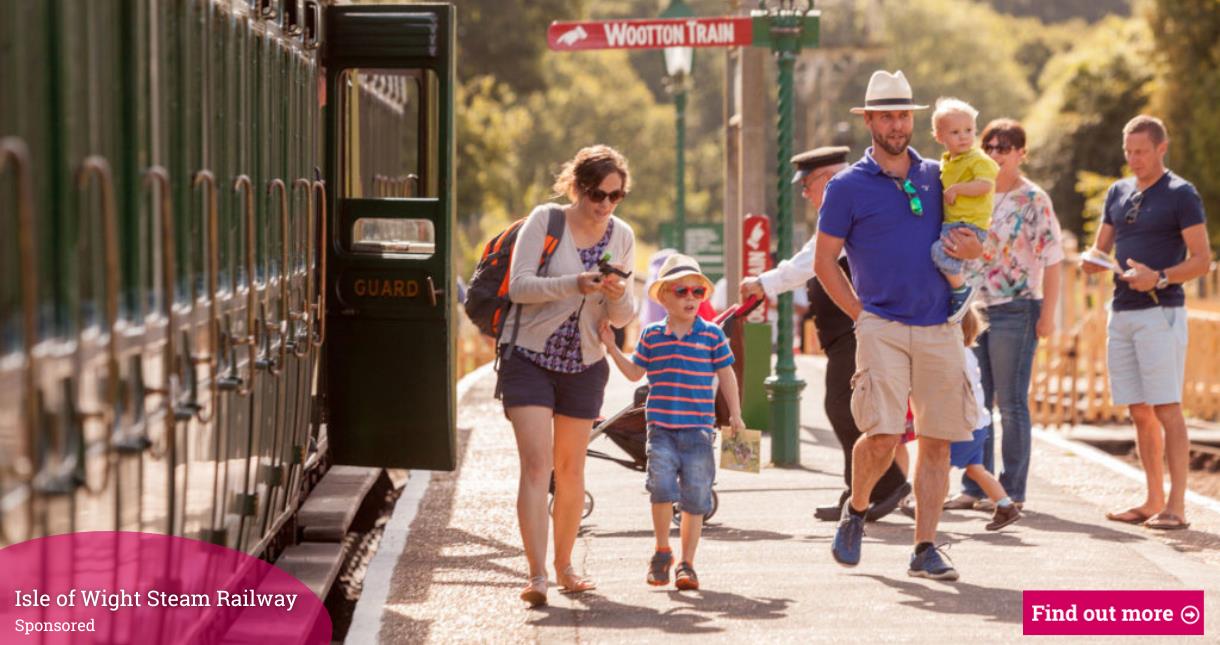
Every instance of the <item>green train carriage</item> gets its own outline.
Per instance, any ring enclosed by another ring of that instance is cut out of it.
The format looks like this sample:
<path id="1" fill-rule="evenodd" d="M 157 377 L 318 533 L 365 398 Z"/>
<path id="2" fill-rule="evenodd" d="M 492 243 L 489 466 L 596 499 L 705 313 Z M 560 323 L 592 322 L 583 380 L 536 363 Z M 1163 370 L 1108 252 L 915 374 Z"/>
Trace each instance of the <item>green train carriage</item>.
<path id="1" fill-rule="evenodd" d="M 0 4 L 0 480 L 0 545 L 72 530 L 141 530 L 195 537 L 266 557 L 292 539 L 292 516 L 325 463 L 452 469 L 454 457 L 452 273 L 454 12 L 452 5 L 338 6 L 313 0 L 2 0 Z"/>

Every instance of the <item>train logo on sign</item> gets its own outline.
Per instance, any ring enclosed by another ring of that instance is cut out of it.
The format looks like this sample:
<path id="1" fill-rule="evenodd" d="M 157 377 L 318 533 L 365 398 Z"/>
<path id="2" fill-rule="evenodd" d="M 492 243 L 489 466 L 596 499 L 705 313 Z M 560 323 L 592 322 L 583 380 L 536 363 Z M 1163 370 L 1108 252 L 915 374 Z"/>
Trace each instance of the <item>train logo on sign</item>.
<path id="1" fill-rule="evenodd" d="M 588 38 L 588 33 L 581 25 L 577 25 L 557 38 L 558 43 L 568 47 L 574 46 L 579 42 Z"/>

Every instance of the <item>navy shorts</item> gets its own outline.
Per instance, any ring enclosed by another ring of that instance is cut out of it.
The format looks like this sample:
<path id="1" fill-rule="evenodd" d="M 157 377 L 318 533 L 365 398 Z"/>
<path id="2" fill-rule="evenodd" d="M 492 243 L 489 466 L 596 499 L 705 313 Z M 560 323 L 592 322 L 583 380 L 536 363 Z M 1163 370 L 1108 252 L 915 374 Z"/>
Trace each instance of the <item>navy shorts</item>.
<path id="1" fill-rule="evenodd" d="M 608 362 L 604 359 L 577 373 L 556 372 L 541 367 L 515 350 L 510 359 L 501 361 L 498 375 L 504 409 L 525 406 L 541 406 L 551 409 L 555 414 L 580 419 L 595 419 L 599 416 L 609 375 Z"/>
<path id="2" fill-rule="evenodd" d="M 972 439 L 965 441 L 951 443 L 950 463 L 952 467 L 965 468 L 970 465 L 983 465 L 984 446 L 988 429 L 984 427 L 973 431 Z"/>
<path id="3" fill-rule="evenodd" d="M 715 464 L 713 447 L 714 433 L 711 429 L 694 427 L 671 429 L 649 425 L 647 432 L 647 473 L 646 488 L 650 493 L 650 500 L 653 504 L 680 502 L 681 510 L 696 515 L 705 515 L 712 510 L 712 489 L 715 473 Z"/>

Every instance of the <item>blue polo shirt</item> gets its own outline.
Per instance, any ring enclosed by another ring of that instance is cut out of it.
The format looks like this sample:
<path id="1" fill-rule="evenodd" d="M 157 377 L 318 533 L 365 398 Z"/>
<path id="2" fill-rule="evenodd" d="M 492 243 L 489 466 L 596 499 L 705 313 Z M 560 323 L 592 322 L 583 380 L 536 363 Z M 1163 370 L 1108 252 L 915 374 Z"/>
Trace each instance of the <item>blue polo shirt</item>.
<path id="1" fill-rule="evenodd" d="M 1126 222 L 1128 213 L 1134 213 L 1134 197 L 1137 192 L 1135 177 L 1118 180 L 1110 188 L 1106 196 L 1103 221 L 1114 228 L 1116 258 L 1122 268 L 1127 268 L 1128 257 L 1159 271 L 1185 261 L 1187 251 L 1181 230 L 1207 222 L 1200 196 L 1190 183 L 1168 170 L 1155 183 L 1144 191 L 1137 214 L 1130 223 Z M 1126 282 L 1116 279 L 1112 308 L 1116 311 L 1145 309 L 1158 306 L 1147 293 L 1131 289 Z M 1184 307 L 1185 295 L 1182 284 L 1171 284 L 1164 289 L 1156 290 L 1160 307 Z"/>
<path id="2" fill-rule="evenodd" d="M 865 310 L 888 320 L 916 326 L 938 325 L 946 322 L 949 308 L 949 285 L 931 260 L 931 246 L 940 236 L 942 221 L 942 188 L 939 163 L 922 158 L 913 148 L 908 148 L 911 164 L 907 177 L 915 186 L 922 204 L 923 216 L 913 214 L 901 182 L 885 174 L 874 159 L 871 146 L 859 161 L 836 175 L 827 185 L 818 223 L 819 232 L 844 239 L 854 287 Z"/>
<path id="3" fill-rule="evenodd" d="M 725 335 L 719 327 L 696 317 L 690 331 L 680 339 L 668 329 L 667 319 L 646 326 L 642 332 L 632 359 L 635 364 L 646 369 L 650 388 L 645 410 L 646 422 L 664 428 L 715 428 L 715 371 L 732 364 L 734 360 Z"/>

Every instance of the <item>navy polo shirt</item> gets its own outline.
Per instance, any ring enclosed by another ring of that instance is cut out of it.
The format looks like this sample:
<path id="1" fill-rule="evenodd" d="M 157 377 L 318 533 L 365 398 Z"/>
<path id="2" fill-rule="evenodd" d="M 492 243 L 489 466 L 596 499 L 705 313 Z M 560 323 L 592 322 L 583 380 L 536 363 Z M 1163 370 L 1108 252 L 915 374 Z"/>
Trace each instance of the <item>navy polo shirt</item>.
<path id="1" fill-rule="evenodd" d="M 1103 221 L 1114 228 L 1116 257 L 1122 268 L 1127 269 L 1127 259 L 1132 258 L 1157 271 L 1171 267 L 1185 260 L 1187 251 L 1181 230 L 1206 221 L 1201 199 L 1193 185 L 1167 170 L 1155 183 L 1144 191 L 1138 214 L 1131 223 L 1127 222 L 1127 213 L 1133 210 L 1133 197 L 1137 193 L 1136 178 L 1130 177 L 1115 182 L 1108 191 L 1105 202 Z M 1147 293 L 1134 290 L 1125 282 L 1116 278 L 1112 309 L 1117 311 L 1145 309 L 1158 306 Z M 1186 303 L 1182 284 L 1171 284 L 1164 289 L 1156 290 L 1160 307 L 1180 307 Z"/>
<path id="2" fill-rule="evenodd" d="M 819 232 L 844 239 L 853 284 L 865 310 L 886 319 L 914 326 L 929 326 L 946 323 L 949 307 L 949 286 L 931 259 L 931 246 L 940 236 L 942 221 L 942 188 L 939 163 L 921 158 L 913 148 L 907 148 L 912 163 L 907 177 L 914 184 L 922 203 L 923 215 L 918 217 L 911 211 L 909 200 L 899 181 L 885 174 L 873 158 L 871 146 L 859 161 L 839 173 L 828 183 L 819 217 Z"/>

